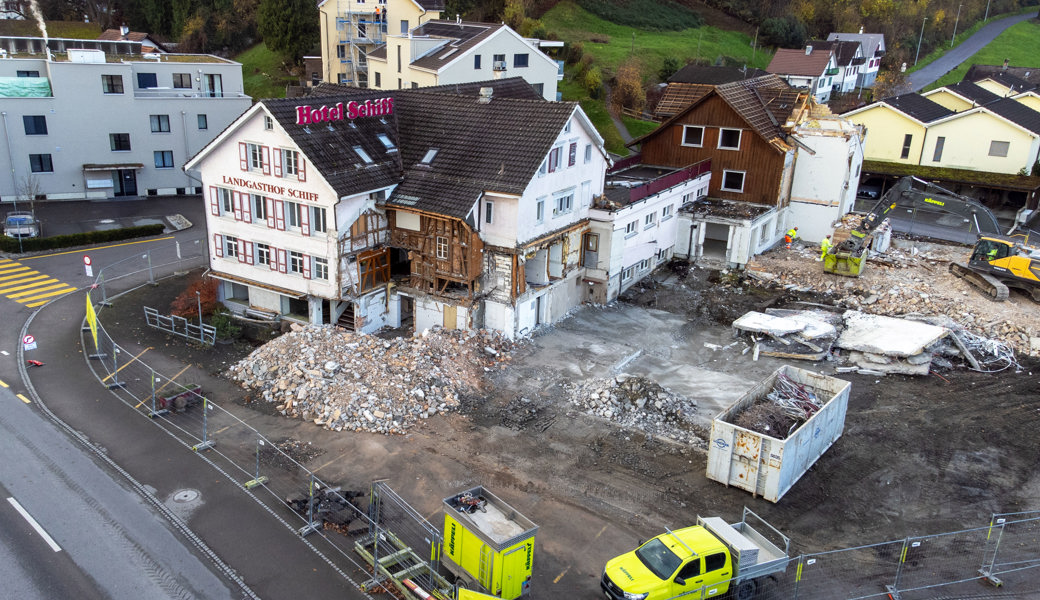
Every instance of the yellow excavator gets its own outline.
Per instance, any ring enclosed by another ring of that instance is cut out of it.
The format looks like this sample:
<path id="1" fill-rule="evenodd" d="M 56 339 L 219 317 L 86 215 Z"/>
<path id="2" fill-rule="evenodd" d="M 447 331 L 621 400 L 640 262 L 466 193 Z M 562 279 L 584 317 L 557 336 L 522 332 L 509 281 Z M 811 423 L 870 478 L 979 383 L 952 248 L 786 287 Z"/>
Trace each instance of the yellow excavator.
<path id="1" fill-rule="evenodd" d="M 1013 237 L 990 235 L 984 235 L 978 239 L 967 262 L 953 262 L 949 266 L 951 272 L 967 281 L 985 293 L 994 301 L 1005 301 L 1009 295 L 1009 288 L 1016 288 L 1031 296 L 1034 301 L 1040 302 L 1040 248 L 1028 246 Z"/>

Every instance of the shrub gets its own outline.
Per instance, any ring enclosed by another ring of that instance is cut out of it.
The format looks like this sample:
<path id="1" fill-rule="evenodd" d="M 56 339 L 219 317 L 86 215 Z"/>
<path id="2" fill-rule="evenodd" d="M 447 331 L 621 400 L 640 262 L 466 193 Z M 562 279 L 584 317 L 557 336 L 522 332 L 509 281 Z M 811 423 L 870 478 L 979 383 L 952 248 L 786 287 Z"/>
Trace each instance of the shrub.
<path id="1" fill-rule="evenodd" d="M 225 340 L 237 337 L 241 332 L 242 328 L 234 320 L 227 308 L 219 307 L 213 314 L 210 319 L 210 324 L 215 328 L 215 332 L 217 339 Z"/>
<path id="2" fill-rule="evenodd" d="M 774 46 L 788 48 L 801 48 L 808 34 L 805 24 L 796 16 L 790 14 L 783 17 L 770 18 L 763 21 L 760 32 L 764 43 Z"/>
<path id="3" fill-rule="evenodd" d="M 629 59 L 620 65 L 614 80 L 611 102 L 615 112 L 620 113 L 622 108 L 630 108 L 636 111 L 642 111 L 646 103 L 646 96 L 643 87 L 640 66 L 636 59 Z"/>
<path id="4" fill-rule="evenodd" d="M 170 306 L 170 312 L 173 315 L 187 318 L 198 317 L 200 302 L 203 316 L 213 314 L 219 305 L 217 298 L 217 281 L 212 278 L 204 278 L 197 275 L 173 301 Z M 200 293 L 196 297 L 196 292 Z"/>
<path id="5" fill-rule="evenodd" d="M 565 61 L 569 64 L 576 64 L 580 62 L 584 55 L 584 46 L 583 42 L 578 41 L 576 42 L 570 42 L 565 45 Z"/>
<path id="6" fill-rule="evenodd" d="M 599 98 L 602 85 L 602 75 L 598 67 L 591 67 L 586 72 L 582 80 L 583 86 L 590 97 L 594 99 Z"/>
<path id="7" fill-rule="evenodd" d="M 81 246 L 87 246 L 100 243 L 157 235 L 161 234 L 165 228 L 163 224 L 155 224 L 142 226 L 109 230 L 94 231 L 40 238 L 30 238 L 20 240 L 0 235 L 0 251 L 12 253 L 48 250 Z"/>

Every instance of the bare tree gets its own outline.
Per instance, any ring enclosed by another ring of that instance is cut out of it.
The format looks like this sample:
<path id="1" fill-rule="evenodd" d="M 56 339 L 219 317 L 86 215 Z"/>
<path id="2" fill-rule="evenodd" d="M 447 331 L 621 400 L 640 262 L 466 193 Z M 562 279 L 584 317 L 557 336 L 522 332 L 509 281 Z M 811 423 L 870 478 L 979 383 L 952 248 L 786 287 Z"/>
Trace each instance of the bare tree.
<path id="1" fill-rule="evenodd" d="M 23 197 L 28 204 L 31 212 L 35 213 L 35 200 L 41 191 L 41 185 L 38 177 L 31 173 L 28 173 L 19 181 L 18 188 L 19 195 Z"/>

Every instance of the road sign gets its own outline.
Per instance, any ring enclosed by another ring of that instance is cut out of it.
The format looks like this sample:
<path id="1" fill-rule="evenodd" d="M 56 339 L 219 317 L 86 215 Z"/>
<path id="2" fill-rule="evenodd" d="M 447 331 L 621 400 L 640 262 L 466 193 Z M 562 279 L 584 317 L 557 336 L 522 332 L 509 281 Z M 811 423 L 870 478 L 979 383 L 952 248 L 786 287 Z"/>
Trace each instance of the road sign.
<path id="1" fill-rule="evenodd" d="M 23 349 L 26 351 L 33 350 L 37 348 L 37 344 L 35 339 L 33 335 L 28 334 L 23 337 Z"/>
<path id="2" fill-rule="evenodd" d="M 83 255 L 83 261 L 85 269 L 85 273 L 87 277 L 93 277 L 92 265 L 92 261 L 89 255 Z"/>

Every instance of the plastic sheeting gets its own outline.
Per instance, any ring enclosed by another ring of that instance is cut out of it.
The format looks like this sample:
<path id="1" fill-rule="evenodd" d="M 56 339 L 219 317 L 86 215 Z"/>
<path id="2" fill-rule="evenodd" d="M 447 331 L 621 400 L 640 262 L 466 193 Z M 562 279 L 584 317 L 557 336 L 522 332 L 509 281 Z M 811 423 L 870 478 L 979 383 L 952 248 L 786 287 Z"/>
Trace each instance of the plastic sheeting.
<path id="1" fill-rule="evenodd" d="M 51 97 L 52 95 L 50 83 L 48 78 L 38 77 L 0 77 L 0 97 Z"/>

